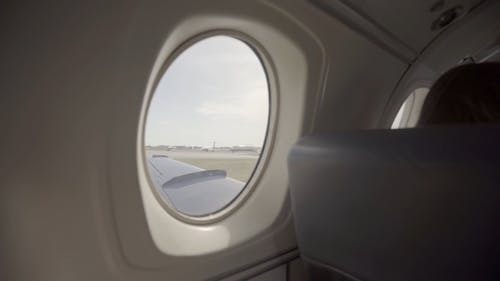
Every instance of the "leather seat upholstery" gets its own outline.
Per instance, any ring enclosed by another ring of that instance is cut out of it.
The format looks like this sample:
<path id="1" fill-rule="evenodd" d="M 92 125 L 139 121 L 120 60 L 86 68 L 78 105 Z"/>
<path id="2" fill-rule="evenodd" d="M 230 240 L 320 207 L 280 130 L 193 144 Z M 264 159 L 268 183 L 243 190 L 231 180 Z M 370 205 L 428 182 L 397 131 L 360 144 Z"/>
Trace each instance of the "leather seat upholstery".
<path id="1" fill-rule="evenodd" d="M 471 104 L 461 102 L 470 98 L 450 98 L 449 93 L 438 91 L 436 98 L 432 98 L 421 128 L 394 130 L 378 130 L 348 131 L 304 137 L 294 146 L 289 156 L 290 188 L 298 245 L 312 280 L 360 280 L 383 281 L 434 280 L 500 280 L 500 126 L 475 124 L 484 120 L 464 122 L 440 114 L 432 114 L 437 110 L 458 108 L 462 110 Z M 482 104 L 477 93 L 472 93 L 477 104 Z M 458 126 L 441 126 L 448 124 L 469 123 Z M 467 118 L 481 115 L 466 113 Z M 485 108 L 473 105 L 469 110 Z M 495 108 L 487 108 L 488 114 L 494 112 Z M 448 110 L 452 116 L 458 111 Z M 456 90 L 450 82 L 446 85 Z M 462 104 L 449 105 L 454 101 Z M 497 98 L 486 95 L 491 100 Z"/>

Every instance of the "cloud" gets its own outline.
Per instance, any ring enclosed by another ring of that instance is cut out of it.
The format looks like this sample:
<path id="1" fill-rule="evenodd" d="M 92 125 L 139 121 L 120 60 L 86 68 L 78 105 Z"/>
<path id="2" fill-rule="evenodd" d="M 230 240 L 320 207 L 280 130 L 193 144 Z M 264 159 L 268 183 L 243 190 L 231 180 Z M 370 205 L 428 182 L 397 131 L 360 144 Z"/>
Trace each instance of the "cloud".
<path id="1" fill-rule="evenodd" d="M 176 58 L 162 77 L 151 101 L 148 114 L 145 135 L 145 141 L 149 144 L 166 144 L 207 145 L 215 140 L 220 144 L 228 145 L 249 144 L 261 145 L 267 125 L 269 103 L 268 86 L 265 72 L 257 56 L 246 44 L 233 38 L 216 36 L 199 42 L 189 48 Z"/>
<path id="2" fill-rule="evenodd" d="M 233 97 L 230 101 L 208 101 L 204 102 L 197 108 L 197 112 L 215 119 L 234 119 L 244 121 L 263 121 L 267 120 L 268 114 L 268 94 L 266 88 L 260 88 L 245 94 Z"/>

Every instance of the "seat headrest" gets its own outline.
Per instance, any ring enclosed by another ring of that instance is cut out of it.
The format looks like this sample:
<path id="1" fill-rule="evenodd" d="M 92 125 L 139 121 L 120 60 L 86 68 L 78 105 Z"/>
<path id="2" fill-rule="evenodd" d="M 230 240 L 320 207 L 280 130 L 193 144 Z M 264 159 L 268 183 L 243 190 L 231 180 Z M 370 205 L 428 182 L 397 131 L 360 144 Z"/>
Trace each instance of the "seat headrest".
<path id="1" fill-rule="evenodd" d="M 299 249 L 310 268 L 313 276 L 336 276 L 330 280 L 361 280 L 390 281 L 415 280 L 452 280 L 456 281 L 477 280 L 500 280 L 500 144 L 500 126 L 479 126 L 475 125 L 420 128 L 396 130 L 373 130 L 342 132 L 304 137 L 293 148 L 289 156 L 289 170 L 292 205 Z"/>
<path id="2" fill-rule="evenodd" d="M 484 63 L 480 64 L 468 64 L 459 66 L 452 69 L 447 72 L 438 79 L 432 87 L 423 106 L 418 126 L 424 126 L 444 124 L 477 123 L 500 123 L 500 63 Z"/>

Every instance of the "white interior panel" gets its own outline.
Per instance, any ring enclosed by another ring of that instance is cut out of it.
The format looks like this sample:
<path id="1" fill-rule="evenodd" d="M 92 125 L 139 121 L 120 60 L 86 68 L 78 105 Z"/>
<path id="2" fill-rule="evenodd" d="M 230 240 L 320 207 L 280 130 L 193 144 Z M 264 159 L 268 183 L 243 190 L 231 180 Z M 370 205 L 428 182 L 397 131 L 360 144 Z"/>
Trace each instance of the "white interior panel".
<path id="1" fill-rule="evenodd" d="M 152 237 L 157 247 L 167 255 L 184 256 L 206 254 L 226 249 L 250 239 L 266 229 L 276 220 L 284 205 L 287 192 L 286 170 L 273 173 L 266 172 L 270 169 L 276 171 L 286 159 L 288 149 L 300 135 L 302 122 L 301 118 L 304 100 L 304 86 L 306 82 L 307 65 L 303 54 L 296 48 L 294 43 L 270 27 L 254 22 L 220 16 L 215 17 L 201 16 L 186 19 L 170 34 L 155 63 L 142 110 L 139 132 L 143 130 L 145 112 L 149 96 L 167 56 L 185 41 L 192 37 L 206 32 L 223 29 L 238 30 L 258 42 L 262 42 L 262 47 L 255 49 L 261 53 L 267 69 L 270 81 L 271 109 L 270 127 L 268 136 L 269 140 L 263 150 L 263 160 L 257 168 L 257 176 L 251 179 L 248 186 L 231 205 L 242 205 L 238 209 L 229 205 L 223 212 L 233 212 L 220 221 L 206 225 L 198 225 L 182 222 L 168 213 L 153 194 L 145 172 L 144 162 L 139 161 L 138 170 L 144 207 Z M 142 136 L 139 134 L 137 151 L 139 160 L 144 158 L 143 152 Z M 288 99 L 278 99 L 285 92 Z M 280 138 L 279 135 L 287 135 L 287 138 Z M 249 200 L 246 204 L 241 204 L 245 199 Z M 247 199 L 245 193 L 250 193 Z M 218 23 L 211 26 L 214 21 Z M 283 134 L 280 130 L 286 130 Z"/>
<path id="2" fill-rule="evenodd" d="M 432 23 L 439 18 L 442 13 L 451 8 L 459 6 L 463 7 L 464 13 L 478 5 L 483 0 L 450 0 L 446 1 L 426 0 L 415 1 L 409 0 L 400 0 L 384 1 L 384 5 L 380 5 L 378 1 L 352 0 L 340 1 L 345 2 L 381 26 L 381 27 L 401 40 L 411 48 L 418 52 L 424 48 L 441 30 L 432 30 Z"/>

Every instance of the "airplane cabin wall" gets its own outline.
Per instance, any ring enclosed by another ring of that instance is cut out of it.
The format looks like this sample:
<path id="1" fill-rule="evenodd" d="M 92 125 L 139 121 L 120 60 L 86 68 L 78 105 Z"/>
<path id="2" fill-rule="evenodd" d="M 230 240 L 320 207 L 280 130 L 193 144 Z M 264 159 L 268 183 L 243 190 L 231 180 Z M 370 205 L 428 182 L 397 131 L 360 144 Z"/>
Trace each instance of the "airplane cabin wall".
<path id="1" fill-rule="evenodd" d="M 1 44 L 0 120 L 2 127 L 0 170 L 0 264 L 2 280 L 198 280 L 236 276 L 249 279 L 247 271 L 272 260 L 272 267 L 250 274 L 258 280 L 258 273 L 270 270 L 281 276 L 280 264 L 296 264 L 297 251 L 289 209 L 286 203 L 279 206 L 283 211 L 273 224 L 256 236 L 222 251 L 202 256 L 168 256 L 158 249 L 150 234 L 138 185 L 136 148 L 139 118 L 145 91 L 156 59 L 168 35 L 179 24 L 192 16 L 203 15 L 213 20 L 222 15 L 243 19 L 241 29 L 247 28 L 245 21 L 267 25 L 290 40 L 306 59 L 305 66 L 293 61 L 278 66 L 279 76 L 304 79 L 300 87 L 281 92 L 279 98 L 292 106 L 299 104 L 303 111 L 293 124 L 286 124 L 287 118 L 277 123 L 279 140 L 270 150 L 283 159 L 267 167 L 263 174 L 280 175 L 279 188 L 284 191 L 276 195 L 276 202 L 286 202 L 286 150 L 300 135 L 350 128 L 375 128 L 395 114 L 404 96 L 405 83 L 399 81 L 414 62 L 428 35 L 394 30 L 409 47 L 409 53 L 377 30 L 368 37 L 366 31 L 376 27 L 356 23 L 356 15 L 334 15 L 312 2 L 295 0 L 286 1 L 270 0 L 266 1 L 82 1 L 67 3 L 56 1 L 38 1 L 2 3 L 0 31 L 6 41 Z M 415 73 L 435 73 L 441 68 L 432 66 L 445 53 L 442 49 L 435 58 L 430 53 Z M 398 23 L 396 16 L 383 26 L 389 29 Z M 450 42 L 467 42 L 467 36 L 455 40 L 450 34 Z M 259 202 L 249 201 L 253 208 L 259 208 Z M 271 190 L 277 186 L 270 185 L 257 187 Z M 491 32 L 483 35 L 491 40 Z"/>
<path id="2" fill-rule="evenodd" d="M 464 18 L 459 21 L 448 29 L 442 32 L 440 36 L 431 42 L 417 59 L 413 62 L 403 78 L 402 78 L 387 104 L 380 122 L 380 126 L 387 127 L 392 123 L 395 116 L 401 105 L 408 95 L 416 89 L 422 87 L 428 87 L 446 71 L 460 64 L 465 58 L 472 58 L 477 64 L 486 61 L 498 61 L 498 58 L 494 55 L 500 48 L 500 17 L 500 2 L 496 1 L 485 1 Z"/>

